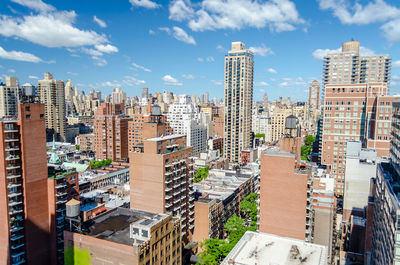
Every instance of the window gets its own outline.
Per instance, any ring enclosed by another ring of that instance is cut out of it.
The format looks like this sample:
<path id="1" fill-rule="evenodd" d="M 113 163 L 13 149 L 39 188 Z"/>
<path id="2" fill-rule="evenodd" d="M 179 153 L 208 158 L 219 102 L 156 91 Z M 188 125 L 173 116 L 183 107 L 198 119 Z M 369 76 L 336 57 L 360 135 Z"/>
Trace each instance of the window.
<path id="1" fill-rule="evenodd" d="M 31 117 L 31 115 L 26 115 L 26 119 L 30 119 Z"/>
<path id="2" fill-rule="evenodd" d="M 26 111 L 30 111 L 30 106 L 26 106 L 25 109 Z"/>

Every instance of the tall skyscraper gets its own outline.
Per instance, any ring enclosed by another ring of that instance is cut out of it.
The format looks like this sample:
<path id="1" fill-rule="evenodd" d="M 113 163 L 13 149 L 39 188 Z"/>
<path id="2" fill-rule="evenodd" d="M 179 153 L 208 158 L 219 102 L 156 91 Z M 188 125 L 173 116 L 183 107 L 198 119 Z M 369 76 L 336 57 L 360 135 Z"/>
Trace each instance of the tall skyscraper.
<path id="1" fill-rule="evenodd" d="M 224 144 L 224 156 L 232 162 L 239 162 L 241 150 L 251 146 L 252 107 L 253 99 L 253 67 L 254 63 L 253 54 L 250 50 L 246 50 L 244 42 L 232 42 L 232 48 L 225 57 L 224 96 L 225 119 Z"/>
<path id="2" fill-rule="evenodd" d="M 48 139 L 55 135 L 58 141 L 66 141 L 66 115 L 65 92 L 64 81 L 58 80 L 53 79 L 53 75 L 49 73 L 44 73 L 44 79 L 38 81 L 38 87 L 40 102 L 45 105 L 45 112 L 46 128 L 48 132 Z"/>
<path id="3" fill-rule="evenodd" d="M 113 92 L 112 91 L 111 99 L 111 103 L 116 104 L 120 104 L 126 101 L 126 93 L 121 90 L 123 89 L 119 88 L 115 88 Z"/>
<path id="4" fill-rule="evenodd" d="M 94 118 L 95 150 L 97 159 L 103 159 L 122 160 L 128 158 L 128 122 L 133 119 L 123 114 L 124 105 L 122 104 L 103 103 L 98 109 Z"/>
<path id="5" fill-rule="evenodd" d="M 17 111 L 18 107 L 17 107 L 19 95 L 18 83 L 18 79 L 15 77 L 6 77 L 6 84 L 0 84 L 0 117 L 13 116 L 17 115 Z"/>
<path id="6" fill-rule="evenodd" d="M 264 112 L 267 112 L 268 110 L 268 97 L 267 93 L 264 93 L 263 98 L 263 108 Z"/>
<path id="7" fill-rule="evenodd" d="M 48 175 L 46 150 L 45 117 L 45 108 L 43 104 L 26 103 L 18 105 L 18 116 L 8 118 L 0 120 L 0 168 L 0 220 L 1 224 L 0 235 L 0 264 L 32 264 L 36 265 L 49 264 L 50 251 L 49 246 L 50 231 L 48 205 L 47 177 Z"/>
<path id="8" fill-rule="evenodd" d="M 320 86 L 318 81 L 317 80 L 313 80 L 309 88 L 309 99 L 308 101 L 310 108 L 317 109 L 319 109 L 320 105 Z"/>
<path id="9" fill-rule="evenodd" d="M 342 50 L 337 52 L 328 53 L 324 58 L 323 83 L 326 84 L 352 84 L 374 82 L 382 82 L 389 83 L 390 77 L 391 59 L 389 55 L 383 55 L 361 56 L 359 51 L 360 49 L 360 43 L 357 41 L 351 41 L 342 43 Z"/>

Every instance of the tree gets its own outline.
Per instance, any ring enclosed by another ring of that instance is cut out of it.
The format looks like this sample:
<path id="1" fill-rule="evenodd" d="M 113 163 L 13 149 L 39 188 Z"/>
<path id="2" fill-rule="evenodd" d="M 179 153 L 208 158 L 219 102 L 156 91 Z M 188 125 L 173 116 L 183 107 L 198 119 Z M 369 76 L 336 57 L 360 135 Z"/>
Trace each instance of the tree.
<path id="1" fill-rule="evenodd" d="M 207 167 L 201 168 L 199 168 L 194 176 L 193 182 L 197 183 L 198 182 L 199 182 L 204 179 L 208 177 L 209 169 L 208 165 Z"/>
<path id="2" fill-rule="evenodd" d="M 112 163 L 112 159 L 106 159 L 104 160 L 98 161 L 92 160 L 90 163 L 91 168 L 94 169 L 110 165 Z"/>
<path id="3" fill-rule="evenodd" d="M 308 145 L 312 145 L 314 143 L 315 139 L 315 137 L 311 135 L 307 135 L 305 139 L 305 144 Z"/>
<path id="4" fill-rule="evenodd" d="M 254 137 L 257 138 L 265 138 L 265 134 L 261 133 L 257 133 L 257 135 L 256 133 Z"/>
<path id="5" fill-rule="evenodd" d="M 254 193 L 251 193 L 248 195 L 241 201 L 240 206 L 241 213 L 244 218 L 251 218 L 251 224 L 252 226 L 256 225 L 257 221 L 258 210 L 257 205 L 258 194 Z"/>
<path id="6" fill-rule="evenodd" d="M 76 145 L 76 150 L 80 151 L 78 150 L 80 150 L 80 145 Z"/>

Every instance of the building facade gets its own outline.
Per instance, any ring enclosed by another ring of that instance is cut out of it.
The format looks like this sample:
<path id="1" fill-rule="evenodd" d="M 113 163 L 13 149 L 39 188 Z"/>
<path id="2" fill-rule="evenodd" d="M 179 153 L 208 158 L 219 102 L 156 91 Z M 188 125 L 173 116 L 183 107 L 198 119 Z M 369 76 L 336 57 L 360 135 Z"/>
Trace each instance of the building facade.
<path id="1" fill-rule="evenodd" d="M 0 232 L 0 264 L 20 264 L 25 263 L 37 265 L 50 264 L 50 247 L 49 243 L 50 233 L 47 184 L 47 167 L 45 121 L 45 108 L 43 104 L 26 103 L 18 105 L 18 116 L 6 119 L 0 120 L 0 150 L 4 150 L 0 154 L 0 199 L 1 205 L 0 220 L 2 224 Z"/>
<path id="2" fill-rule="evenodd" d="M 45 110 L 46 128 L 51 139 L 54 134 L 57 141 L 66 141 L 66 113 L 65 96 L 65 92 L 64 81 L 60 80 L 55 80 L 52 74 L 48 73 L 44 73 L 44 79 L 38 81 L 38 92 L 40 100 L 45 106 Z"/>
<path id="3" fill-rule="evenodd" d="M 186 146 L 186 136 L 177 134 L 165 135 L 165 124 L 161 123 L 145 123 L 144 128 L 144 147 L 142 152 L 130 152 L 131 199 L 130 197 L 131 208 L 135 209 L 148 210 L 161 213 L 169 213 L 175 216 L 181 215 L 182 236 L 187 243 L 191 238 L 194 226 L 193 191 L 192 183 L 193 167 L 191 159 L 194 148 Z"/>
<path id="4" fill-rule="evenodd" d="M 0 117 L 15 116 L 17 115 L 18 105 L 19 92 L 18 83 L 18 79 L 15 77 L 6 77 L 6 84 L 0 84 Z"/>
<path id="5" fill-rule="evenodd" d="M 241 150 L 251 146 L 252 107 L 253 101 L 253 68 L 254 64 L 253 53 L 245 48 L 245 44 L 241 42 L 232 42 L 232 48 L 225 57 L 224 96 L 224 152 L 224 156 L 228 158 L 231 162 L 239 162 Z"/>
<path id="6" fill-rule="evenodd" d="M 317 80 L 313 80 L 310 85 L 309 90 L 309 98 L 308 103 L 310 107 L 311 108 L 315 109 L 319 109 L 320 105 L 320 85 L 318 81 Z"/>

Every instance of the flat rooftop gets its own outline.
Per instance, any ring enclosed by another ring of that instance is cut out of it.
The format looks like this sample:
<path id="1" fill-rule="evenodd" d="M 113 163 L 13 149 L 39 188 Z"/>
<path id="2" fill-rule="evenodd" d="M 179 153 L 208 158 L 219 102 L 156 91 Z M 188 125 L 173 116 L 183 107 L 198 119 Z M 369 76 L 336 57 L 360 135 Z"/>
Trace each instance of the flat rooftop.
<path id="1" fill-rule="evenodd" d="M 117 243 L 132 246 L 134 242 L 134 240 L 130 238 L 130 224 L 135 223 L 143 227 L 146 226 L 151 227 L 160 220 L 161 220 L 169 215 L 160 214 L 132 209 L 122 208 L 116 208 L 102 214 L 95 218 L 85 222 L 84 227 L 88 228 L 88 232 L 84 233 L 84 234 L 92 237 Z"/>
<path id="2" fill-rule="evenodd" d="M 327 265 L 328 248 L 324 246 L 305 242 L 300 240 L 282 237 L 270 234 L 247 231 L 228 255 L 221 264 L 222 265 L 234 264 L 237 265 L 254 265 L 258 264 L 275 265 Z"/>
<path id="3" fill-rule="evenodd" d="M 269 149 L 264 152 L 265 155 L 273 156 L 290 157 L 295 157 L 295 155 L 289 152 L 280 151 L 272 149 Z"/>

